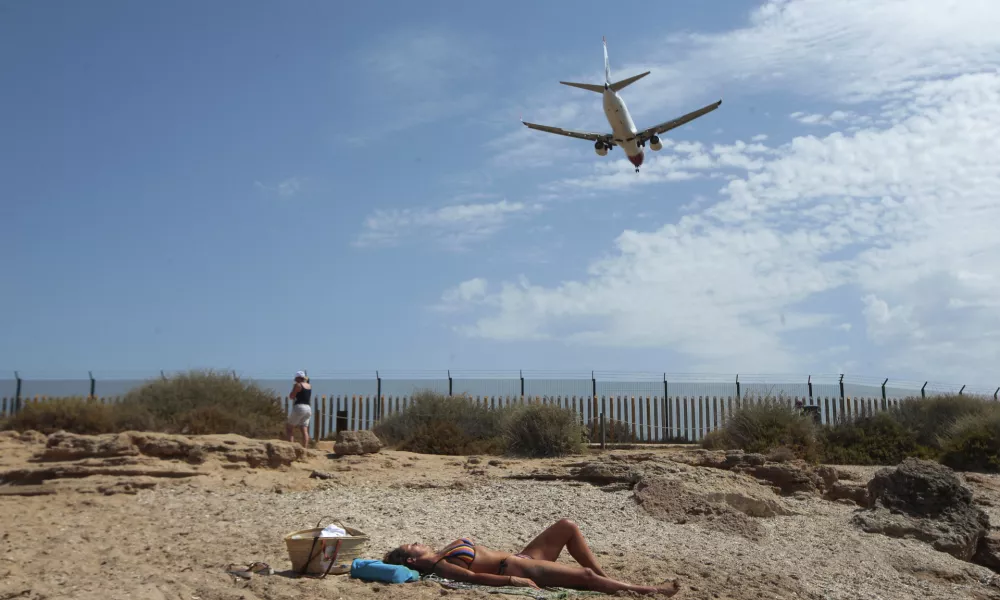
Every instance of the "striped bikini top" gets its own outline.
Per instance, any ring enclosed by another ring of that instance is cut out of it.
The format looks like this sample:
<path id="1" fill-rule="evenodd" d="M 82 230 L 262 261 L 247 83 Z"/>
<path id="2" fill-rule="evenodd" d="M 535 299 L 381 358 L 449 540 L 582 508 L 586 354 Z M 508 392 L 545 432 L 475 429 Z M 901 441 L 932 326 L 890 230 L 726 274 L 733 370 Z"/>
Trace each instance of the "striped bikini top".
<path id="1" fill-rule="evenodd" d="M 475 545 L 473 541 L 467 538 L 461 538 L 460 540 L 456 540 L 453 544 L 446 548 L 444 555 L 438 560 L 458 560 L 464 563 L 467 568 L 474 562 L 476 554 L 475 549 Z"/>

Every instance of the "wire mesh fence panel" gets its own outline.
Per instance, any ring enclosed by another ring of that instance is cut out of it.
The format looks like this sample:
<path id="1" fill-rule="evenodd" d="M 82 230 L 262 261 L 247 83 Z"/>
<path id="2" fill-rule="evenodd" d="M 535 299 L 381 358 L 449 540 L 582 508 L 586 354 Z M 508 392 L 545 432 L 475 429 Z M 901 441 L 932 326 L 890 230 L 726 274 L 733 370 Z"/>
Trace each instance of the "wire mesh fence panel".
<path id="1" fill-rule="evenodd" d="M 90 392 L 90 379 L 22 379 L 21 398 L 53 398 L 76 397 L 87 397 Z"/>
<path id="2" fill-rule="evenodd" d="M 418 378 L 396 379 L 382 377 L 381 380 L 381 393 L 384 395 L 398 395 L 411 397 L 423 392 L 431 392 L 444 395 L 447 395 L 449 391 L 449 382 L 447 377 L 441 378 Z M 372 378 L 371 383 L 372 387 L 370 393 L 375 393 L 375 380 Z"/>
<path id="3" fill-rule="evenodd" d="M 574 397 L 588 397 L 592 394 L 593 384 L 590 378 L 539 378 L 526 376 L 524 382 L 525 398 L 526 402 L 547 401 L 551 398 L 553 402 L 560 404 L 564 401 L 559 398 Z M 584 419 L 588 422 L 594 418 L 590 404 L 585 402 L 584 411 Z"/>
<path id="4" fill-rule="evenodd" d="M 472 397 L 480 397 L 489 399 L 513 396 L 520 396 L 521 382 L 520 378 L 456 378 L 452 379 L 452 391 L 454 395 L 466 394 Z"/>
<path id="5" fill-rule="evenodd" d="M 16 398 L 18 386 L 17 383 L 17 379 L 0 379 L 0 398 Z"/>

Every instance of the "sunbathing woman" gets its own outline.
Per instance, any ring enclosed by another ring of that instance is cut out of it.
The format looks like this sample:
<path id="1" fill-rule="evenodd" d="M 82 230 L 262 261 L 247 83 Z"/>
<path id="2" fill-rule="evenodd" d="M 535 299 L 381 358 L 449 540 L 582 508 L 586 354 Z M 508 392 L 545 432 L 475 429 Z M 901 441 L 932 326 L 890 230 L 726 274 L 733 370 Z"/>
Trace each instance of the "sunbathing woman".
<path id="1" fill-rule="evenodd" d="M 513 555 L 479 545 L 467 538 L 457 540 L 439 552 L 423 544 L 417 543 L 401 546 L 387 553 L 382 562 L 392 564 L 405 565 L 423 574 L 434 573 L 447 579 L 490 586 L 555 587 L 596 591 L 610 594 L 623 590 L 646 594 L 661 594 L 669 597 L 677 593 L 679 585 L 676 579 L 656 586 L 644 586 L 625 583 L 607 577 L 597 562 L 577 525 L 568 519 L 563 519 L 546 529 L 519 553 Z M 564 547 L 580 566 L 569 565 L 555 562 Z"/>

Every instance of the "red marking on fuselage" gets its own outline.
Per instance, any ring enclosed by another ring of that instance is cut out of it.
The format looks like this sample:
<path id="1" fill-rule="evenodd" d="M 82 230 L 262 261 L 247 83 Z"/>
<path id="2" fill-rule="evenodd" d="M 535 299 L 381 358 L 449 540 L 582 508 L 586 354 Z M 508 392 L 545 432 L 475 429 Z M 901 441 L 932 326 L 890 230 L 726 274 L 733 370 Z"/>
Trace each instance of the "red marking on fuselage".
<path id="1" fill-rule="evenodd" d="M 639 153 L 633 156 L 628 156 L 629 161 L 636 167 L 642 166 L 644 158 L 644 154 L 641 150 Z"/>

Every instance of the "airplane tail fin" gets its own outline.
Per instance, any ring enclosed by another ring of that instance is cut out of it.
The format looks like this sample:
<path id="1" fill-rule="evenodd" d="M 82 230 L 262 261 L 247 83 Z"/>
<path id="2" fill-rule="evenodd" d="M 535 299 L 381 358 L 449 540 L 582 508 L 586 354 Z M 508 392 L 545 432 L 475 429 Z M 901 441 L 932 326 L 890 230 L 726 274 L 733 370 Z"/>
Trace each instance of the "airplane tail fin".
<path id="1" fill-rule="evenodd" d="M 617 92 L 623 89 L 629 85 L 648 75 L 651 71 L 647 71 L 638 75 L 627 78 L 609 85 L 610 89 L 611 89 Z"/>
<path id="2" fill-rule="evenodd" d="M 605 84 L 610 87 L 611 84 L 611 79 L 609 61 L 607 49 L 606 38 L 602 35 L 602 40 L 604 56 L 605 72 Z"/>
<path id="3" fill-rule="evenodd" d="M 607 50 L 606 39 L 602 37 L 604 48 L 605 74 L 605 82 L 603 86 L 601 85 L 571 82 L 560 81 L 561 84 L 591 91 L 603 94 L 606 89 L 611 89 L 616 92 L 621 90 L 649 74 L 649 70 L 644 73 L 612 83 L 608 55 Z"/>
<path id="4" fill-rule="evenodd" d="M 591 91 L 604 94 L 603 93 L 605 90 L 604 86 L 592 84 L 570 82 L 560 81 L 561 84 Z"/>

